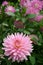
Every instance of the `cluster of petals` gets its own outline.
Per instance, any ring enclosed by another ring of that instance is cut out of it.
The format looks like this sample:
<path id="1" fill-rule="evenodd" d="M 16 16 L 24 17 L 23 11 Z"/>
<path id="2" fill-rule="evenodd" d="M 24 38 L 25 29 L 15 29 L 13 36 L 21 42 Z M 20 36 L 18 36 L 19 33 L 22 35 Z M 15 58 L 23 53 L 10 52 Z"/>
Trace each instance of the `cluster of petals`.
<path id="1" fill-rule="evenodd" d="M 3 46 L 5 47 L 1 48 L 5 51 L 4 55 L 5 53 L 5 56 L 9 56 L 8 60 L 9 58 L 9 60 L 12 59 L 13 63 L 15 61 L 19 62 L 24 60 L 28 60 L 27 57 L 28 56 L 30 56 L 33 49 L 32 42 L 29 36 L 28 35 L 26 36 L 25 34 L 21 33 L 17 33 L 9 35 L 8 34 L 7 39 L 6 37 L 3 41 Z"/>
<path id="2" fill-rule="evenodd" d="M 41 10 L 42 10 L 43 3 L 41 2 L 43 1 L 37 0 L 21 0 L 20 2 L 20 6 L 26 7 L 26 14 L 30 14 L 28 13 L 32 14 L 36 14 Z"/>
<path id="3" fill-rule="evenodd" d="M 7 1 L 3 1 L 2 4 L 2 6 L 7 6 L 8 4 L 8 2 Z"/>
<path id="4" fill-rule="evenodd" d="M 8 5 L 5 9 L 5 12 L 10 12 L 14 13 L 16 11 L 14 7 L 9 5 L 9 7 Z"/>
<path id="5" fill-rule="evenodd" d="M 43 15 L 39 15 L 41 14 L 37 15 L 34 19 L 35 20 L 39 22 L 39 21 L 43 19 Z"/>
<path id="6" fill-rule="evenodd" d="M 29 8 L 27 7 L 31 6 L 31 4 L 29 0 L 21 0 L 20 2 L 20 6 L 23 6 Z"/>
<path id="7" fill-rule="evenodd" d="M 42 2 L 39 0 L 32 0 L 31 3 L 31 5 L 34 9 L 40 11 L 38 10 L 42 10 Z"/>

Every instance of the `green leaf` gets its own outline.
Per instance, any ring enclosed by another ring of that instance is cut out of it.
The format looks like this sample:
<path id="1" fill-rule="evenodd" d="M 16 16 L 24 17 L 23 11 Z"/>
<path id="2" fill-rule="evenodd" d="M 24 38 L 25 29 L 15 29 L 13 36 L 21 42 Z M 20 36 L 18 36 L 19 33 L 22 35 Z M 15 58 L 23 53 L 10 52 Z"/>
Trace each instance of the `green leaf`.
<path id="1" fill-rule="evenodd" d="M 39 40 L 38 42 L 40 46 L 41 44 L 42 46 L 43 41 L 42 34 L 39 32 L 37 32 Z"/>
<path id="2" fill-rule="evenodd" d="M 22 14 L 25 14 L 26 10 L 26 8 L 24 6 L 22 9 Z"/>
<path id="3" fill-rule="evenodd" d="M 43 19 L 39 22 L 39 26 L 43 26 Z"/>
<path id="4" fill-rule="evenodd" d="M 11 61 L 6 58 L 5 60 L 7 64 L 7 65 L 11 65 Z"/>
<path id="5" fill-rule="evenodd" d="M 16 9 L 16 12 L 19 12 L 19 9 Z"/>
<path id="6" fill-rule="evenodd" d="M 17 1 L 20 2 L 20 0 Z"/>
<path id="7" fill-rule="evenodd" d="M 35 57 L 34 56 L 30 56 L 29 58 L 32 65 L 36 64 L 35 63 Z"/>
<path id="8" fill-rule="evenodd" d="M 40 13 L 43 14 L 43 10 L 42 9 Z"/>
<path id="9" fill-rule="evenodd" d="M 26 61 L 25 62 L 26 65 L 30 65 L 30 61 L 28 60 Z"/>
<path id="10" fill-rule="evenodd" d="M 0 48 L 0 54 L 4 53 L 3 52 L 2 48 L 1 50 Z"/>
<path id="11" fill-rule="evenodd" d="M 2 23 L 2 25 L 8 27 L 8 24 L 6 23 Z"/>
<path id="12" fill-rule="evenodd" d="M 11 12 L 5 12 L 10 16 L 15 16 L 15 14 Z"/>
<path id="13" fill-rule="evenodd" d="M 25 30 L 23 31 L 24 33 L 29 35 L 30 33 L 31 32 Z"/>
<path id="14" fill-rule="evenodd" d="M 33 18 L 37 15 L 33 14 L 30 14 L 29 13 L 28 18 Z"/>
<path id="15" fill-rule="evenodd" d="M 22 22 L 25 23 L 26 22 L 26 18 L 22 18 Z"/>

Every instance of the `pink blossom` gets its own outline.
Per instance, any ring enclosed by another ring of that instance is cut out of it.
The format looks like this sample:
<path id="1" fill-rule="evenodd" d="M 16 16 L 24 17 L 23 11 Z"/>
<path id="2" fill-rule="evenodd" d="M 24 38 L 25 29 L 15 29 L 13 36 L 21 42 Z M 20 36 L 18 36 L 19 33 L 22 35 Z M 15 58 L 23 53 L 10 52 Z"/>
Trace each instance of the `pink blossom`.
<path id="1" fill-rule="evenodd" d="M 43 0 L 42 2 L 42 10 L 43 8 Z"/>
<path id="2" fill-rule="evenodd" d="M 39 14 L 39 11 L 34 9 L 33 7 L 29 7 L 28 9 L 27 7 L 26 14 Z"/>
<path id="3" fill-rule="evenodd" d="M 20 0 L 20 6 L 24 6 L 25 0 Z"/>
<path id="4" fill-rule="evenodd" d="M 12 6 L 8 6 L 5 8 L 5 12 L 10 12 L 14 13 L 15 12 L 15 8 Z"/>
<path id="5" fill-rule="evenodd" d="M 3 44 L 4 48 L 2 48 L 5 52 L 5 54 L 4 52 L 5 56 L 9 56 L 8 60 L 9 58 L 9 60 L 12 59 L 13 63 L 15 61 L 19 62 L 25 60 L 27 60 L 27 56 L 30 56 L 33 49 L 32 42 L 30 39 L 31 38 L 27 35 L 28 36 L 24 35 L 22 34 L 24 33 L 19 34 L 21 33 L 17 33 L 9 35 L 8 34 L 7 39 L 6 37 L 3 41 L 5 42 Z"/>
<path id="6" fill-rule="evenodd" d="M 37 15 L 35 18 L 36 21 L 39 21 L 43 19 L 43 15 Z"/>
<path id="7" fill-rule="evenodd" d="M 31 4 L 29 0 L 21 0 L 20 2 L 20 6 L 27 7 L 31 6 Z"/>
<path id="8" fill-rule="evenodd" d="M 4 6 L 8 5 L 8 2 L 7 1 L 3 1 L 2 4 L 2 6 Z"/>
<path id="9" fill-rule="evenodd" d="M 39 0 L 30 0 L 32 1 L 28 0 L 21 0 L 20 2 L 20 6 L 25 7 L 26 7 L 26 13 L 24 14 L 38 14 L 41 9 L 42 11 L 42 2 Z"/>
<path id="10" fill-rule="evenodd" d="M 31 7 L 32 7 L 36 10 L 42 10 L 42 2 L 39 0 L 32 0 L 31 3 Z"/>
<path id="11" fill-rule="evenodd" d="M 25 7 L 26 7 L 26 13 L 24 14 L 38 14 L 39 13 L 38 9 L 36 9 L 32 6 L 34 6 L 33 1 L 33 0 L 32 1 L 28 0 L 21 0 L 20 2 L 20 6 Z"/>

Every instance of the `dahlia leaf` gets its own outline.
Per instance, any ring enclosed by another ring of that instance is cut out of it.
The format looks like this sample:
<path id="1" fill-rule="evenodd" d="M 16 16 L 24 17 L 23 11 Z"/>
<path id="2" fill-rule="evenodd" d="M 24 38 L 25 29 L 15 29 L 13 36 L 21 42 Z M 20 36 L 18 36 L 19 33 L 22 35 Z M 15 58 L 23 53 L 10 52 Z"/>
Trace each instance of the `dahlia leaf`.
<path id="1" fill-rule="evenodd" d="M 10 61 L 7 59 L 5 59 L 5 60 L 7 64 L 7 65 L 11 65 L 11 61 Z"/>
<path id="2" fill-rule="evenodd" d="M 37 15 L 33 14 L 30 14 L 29 13 L 28 18 L 33 18 Z"/>
<path id="3" fill-rule="evenodd" d="M 3 54 L 3 51 L 0 47 L 0 54 Z"/>
<path id="4" fill-rule="evenodd" d="M 40 26 L 43 26 L 43 18 L 39 23 Z"/>
<path id="5" fill-rule="evenodd" d="M 35 57 L 34 56 L 30 56 L 29 58 L 32 65 L 36 64 L 35 63 Z"/>
<path id="6" fill-rule="evenodd" d="M 15 16 L 14 13 L 10 12 L 6 12 L 7 14 L 11 16 Z"/>
<path id="7" fill-rule="evenodd" d="M 30 32 L 25 30 L 23 32 L 26 34 L 30 34 Z"/>

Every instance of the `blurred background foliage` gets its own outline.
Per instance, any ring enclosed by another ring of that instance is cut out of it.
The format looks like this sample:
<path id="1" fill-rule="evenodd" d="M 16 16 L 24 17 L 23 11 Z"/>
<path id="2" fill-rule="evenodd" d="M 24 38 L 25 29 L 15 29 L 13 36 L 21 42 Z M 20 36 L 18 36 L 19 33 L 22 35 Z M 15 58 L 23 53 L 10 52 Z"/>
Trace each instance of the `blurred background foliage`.
<path id="1" fill-rule="evenodd" d="M 17 0 L 7 0 L 5 1 L 10 1 L 15 3 L 19 1 Z M 1 3 L 5 0 L 0 0 L 0 4 Z"/>
<path id="2" fill-rule="evenodd" d="M 13 32 L 14 33 L 14 32 L 22 32 L 26 34 L 30 34 L 31 33 L 31 34 L 36 34 L 38 36 L 39 40 L 36 39 L 33 39 L 35 43 L 37 43 L 37 44 L 33 44 L 34 45 L 34 51 L 33 51 L 32 56 L 27 59 L 29 59 L 28 61 L 23 61 L 23 62 L 17 63 L 17 62 L 12 63 L 12 62 L 7 60 L 7 57 L 5 58 L 3 57 L 3 55 L 2 55 L 2 58 L 1 55 L 0 55 L 0 65 L 43 65 L 43 32 L 41 32 L 39 28 L 41 27 L 39 26 L 40 24 L 37 23 L 37 22 L 34 22 L 34 23 L 30 22 L 28 25 L 27 24 L 25 29 L 18 29 L 13 27 L 12 21 L 10 17 L 8 17 L 8 20 L 9 22 L 7 22 L 6 17 L 4 18 L 4 17 L 1 18 L 0 16 L 0 54 L 3 54 L 3 52 L 1 48 L 2 48 L 2 42 L 4 37 L 6 37 L 8 33 L 12 33 Z M 6 0 L 6 1 L 11 1 L 11 2 L 17 3 L 18 2 L 18 0 Z M 4 1 L 4 0 L 0 0 L 0 5 L 2 3 L 2 1 Z M 5 23 L 5 20 L 7 24 L 2 24 Z M 29 29 L 29 26 L 30 26 L 30 29 Z M 12 19 L 14 19 L 13 17 Z M 42 22 L 43 22 L 43 19 Z M 24 19 L 25 20 L 25 18 Z M 32 25 L 32 24 L 34 24 Z M 28 26 L 28 25 L 30 25 Z M 3 19 L 2 18 L 3 18 Z M 26 23 L 26 22 L 25 23 Z M 7 24 L 8 24 L 8 25 Z M 34 25 L 34 26 L 33 26 Z M 34 27 L 34 28 L 33 28 Z M 26 28 L 27 28 L 27 29 Z M 26 29 L 26 30 L 25 30 Z M 2 35 L 2 36 L 1 36 Z"/>

